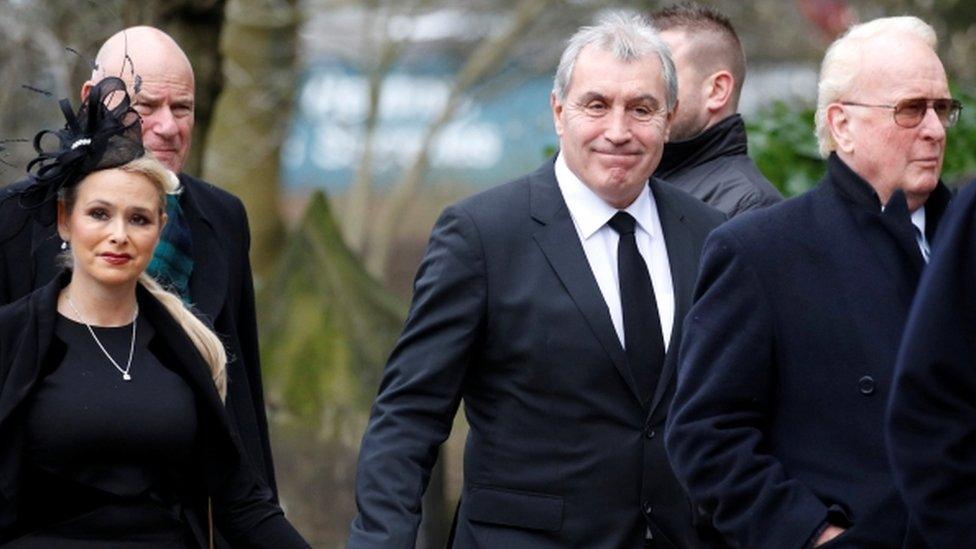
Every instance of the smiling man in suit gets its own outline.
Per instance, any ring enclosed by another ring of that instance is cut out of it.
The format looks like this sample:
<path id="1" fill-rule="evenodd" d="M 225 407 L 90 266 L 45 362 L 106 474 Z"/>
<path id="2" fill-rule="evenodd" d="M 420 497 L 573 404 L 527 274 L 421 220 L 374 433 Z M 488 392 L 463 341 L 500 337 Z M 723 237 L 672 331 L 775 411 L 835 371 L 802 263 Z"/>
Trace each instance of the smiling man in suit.
<path id="1" fill-rule="evenodd" d="M 421 515 L 421 500 L 440 445 L 447 437 L 461 399 L 470 427 L 465 454 L 464 484 L 452 547 L 558 548 L 699 547 L 705 542 L 687 499 L 672 473 L 659 435 L 673 390 L 674 350 L 682 318 L 689 305 L 701 247 L 707 233 L 724 219 L 722 214 L 651 175 L 660 158 L 676 103 L 676 76 L 667 48 L 652 28 L 640 17 L 612 12 L 594 26 L 581 28 L 569 41 L 556 73 L 551 105 L 561 151 L 533 173 L 447 207 L 434 228 L 415 282 L 413 303 L 402 334 L 388 362 L 361 447 L 356 490 L 359 513 L 351 527 L 348 548 L 413 548 Z"/>
<path id="2" fill-rule="evenodd" d="M 238 429 L 249 458 L 274 491 L 275 483 L 261 381 L 253 288 L 248 254 L 250 237 L 245 210 L 239 198 L 181 171 L 189 150 L 194 120 L 194 78 L 192 66 L 180 46 L 169 36 L 156 28 L 141 26 L 122 30 L 108 39 L 98 53 L 91 77 L 80 90 L 83 99 L 94 84 L 108 76 L 120 76 L 129 85 L 134 107 L 141 117 L 143 145 L 165 166 L 179 175 L 181 194 L 171 196 L 167 208 L 168 220 L 148 272 L 179 294 L 206 318 L 224 341 L 231 361 L 227 365 L 228 385 L 227 408 Z M 53 226 L 34 222 L 28 211 L 20 207 L 17 194 L 29 180 L 0 189 L 0 305 L 11 302 L 52 280 L 59 270 L 56 258 L 63 245 Z"/>

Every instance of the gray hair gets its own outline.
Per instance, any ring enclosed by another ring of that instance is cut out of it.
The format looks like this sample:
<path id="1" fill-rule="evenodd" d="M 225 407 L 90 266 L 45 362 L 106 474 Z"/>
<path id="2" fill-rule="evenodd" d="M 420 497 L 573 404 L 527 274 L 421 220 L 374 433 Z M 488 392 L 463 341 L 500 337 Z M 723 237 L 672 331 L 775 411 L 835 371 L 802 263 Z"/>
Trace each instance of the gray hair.
<path id="1" fill-rule="evenodd" d="M 845 34 L 833 42 L 826 51 L 821 67 L 818 88 L 817 110 L 815 116 L 815 131 L 821 156 L 826 157 L 837 148 L 828 126 L 826 114 L 828 106 L 841 100 L 843 96 L 852 90 L 860 71 L 861 57 L 860 52 L 864 43 L 884 35 L 903 34 L 917 37 L 935 51 L 937 47 L 937 35 L 932 27 L 917 17 L 911 16 L 896 16 L 876 19 L 865 23 L 852 26 Z"/>
<path id="2" fill-rule="evenodd" d="M 595 45 L 614 54 L 617 59 L 627 62 L 635 61 L 655 53 L 661 61 L 663 75 L 666 87 L 666 105 L 668 113 L 672 113 L 677 102 L 677 78 L 674 65 L 669 49 L 658 33 L 644 17 L 627 11 L 612 11 L 600 16 L 595 25 L 582 27 L 570 38 L 562 55 L 555 75 L 552 93 L 560 102 L 565 100 L 575 63 L 581 51 L 588 45 Z"/>

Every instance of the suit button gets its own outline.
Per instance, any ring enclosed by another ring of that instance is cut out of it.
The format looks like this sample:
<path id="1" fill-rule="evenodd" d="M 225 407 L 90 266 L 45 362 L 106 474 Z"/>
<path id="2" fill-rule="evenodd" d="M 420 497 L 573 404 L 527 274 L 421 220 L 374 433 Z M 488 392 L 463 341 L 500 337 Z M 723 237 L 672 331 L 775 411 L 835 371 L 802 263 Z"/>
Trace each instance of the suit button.
<path id="1" fill-rule="evenodd" d="M 653 509 L 650 502 L 645 500 L 642 504 L 642 509 L 643 513 L 647 516 L 651 516 Z"/>
<path id="2" fill-rule="evenodd" d="M 875 380 L 870 376 L 864 376 L 859 379 L 858 384 L 858 388 L 861 393 L 866 396 L 873 394 L 875 391 Z"/>
<path id="3" fill-rule="evenodd" d="M 649 427 L 646 427 L 644 431 L 644 435 L 646 439 L 651 439 L 655 438 L 656 434 L 655 430 Z"/>

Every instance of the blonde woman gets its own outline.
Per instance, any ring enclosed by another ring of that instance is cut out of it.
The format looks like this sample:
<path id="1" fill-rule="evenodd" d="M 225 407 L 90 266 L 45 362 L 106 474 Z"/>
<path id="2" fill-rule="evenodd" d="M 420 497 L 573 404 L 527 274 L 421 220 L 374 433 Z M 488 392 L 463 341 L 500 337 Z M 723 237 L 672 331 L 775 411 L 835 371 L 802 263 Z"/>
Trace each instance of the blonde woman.
<path id="1" fill-rule="evenodd" d="M 166 221 L 165 198 L 176 186 L 176 177 L 142 151 L 138 123 L 120 79 L 108 78 L 94 88 L 76 117 L 63 106 L 69 124 L 60 132 L 44 132 L 34 141 L 40 156 L 31 163 L 33 186 L 15 199 L 37 219 L 56 214 L 58 233 L 66 243 L 67 268 L 55 281 L 0 310 L 0 485 L 0 547 L 86 547 L 179 548 L 212 546 L 214 525 L 237 547 L 307 547 L 285 518 L 270 492 L 246 458 L 224 409 L 226 355 L 220 340 L 174 296 L 144 274 Z M 56 135 L 58 144 L 52 152 L 41 147 L 47 133 Z"/>

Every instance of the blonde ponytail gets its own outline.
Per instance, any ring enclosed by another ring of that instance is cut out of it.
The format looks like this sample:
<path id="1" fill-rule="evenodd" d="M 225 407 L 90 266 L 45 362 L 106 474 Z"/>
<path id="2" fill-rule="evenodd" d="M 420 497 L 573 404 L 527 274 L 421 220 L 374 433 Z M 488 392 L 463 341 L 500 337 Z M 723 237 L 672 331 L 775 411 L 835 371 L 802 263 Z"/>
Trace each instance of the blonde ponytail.
<path id="1" fill-rule="evenodd" d="M 151 295 L 159 301 L 182 328 L 210 368 L 212 378 L 222 401 L 226 400 L 227 383 L 226 370 L 227 355 L 224 346 L 215 333 L 211 330 L 186 307 L 178 296 L 166 290 L 148 274 L 144 273 L 139 278 L 140 284 L 149 291 Z"/>

